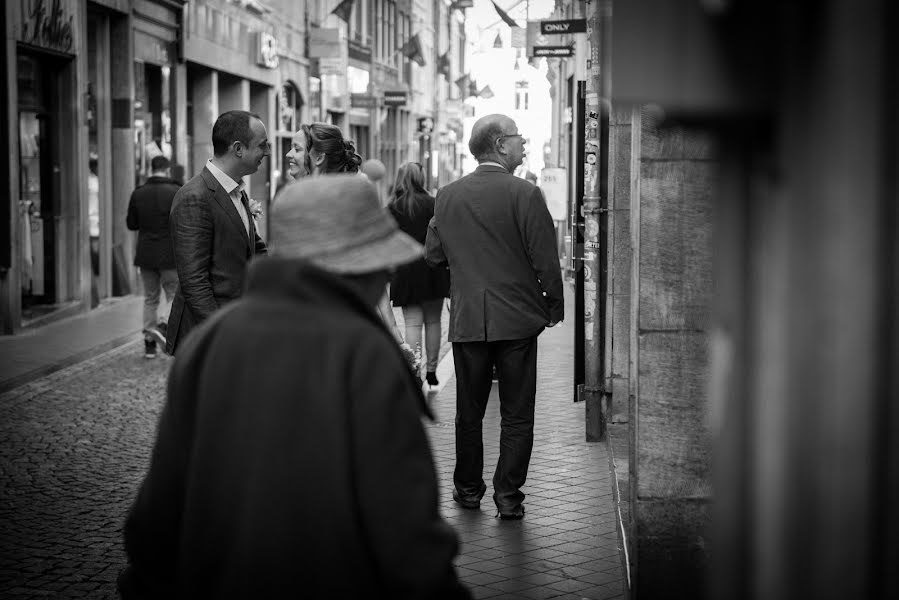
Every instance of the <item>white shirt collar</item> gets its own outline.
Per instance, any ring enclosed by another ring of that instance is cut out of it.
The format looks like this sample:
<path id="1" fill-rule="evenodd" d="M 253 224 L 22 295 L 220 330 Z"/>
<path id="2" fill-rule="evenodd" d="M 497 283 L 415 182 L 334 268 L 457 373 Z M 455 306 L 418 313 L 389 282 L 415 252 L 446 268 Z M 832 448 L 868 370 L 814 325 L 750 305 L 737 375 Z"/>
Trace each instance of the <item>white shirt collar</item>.
<path id="1" fill-rule="evenodd" d="M 211 159 L 207 161 L 206 166 L 219 183 L 220 183 L 228 195 L 230 196 L 235 189 L 243 187 L 243 181 L 236 182 L 228 175 L 214 164 Z"/>

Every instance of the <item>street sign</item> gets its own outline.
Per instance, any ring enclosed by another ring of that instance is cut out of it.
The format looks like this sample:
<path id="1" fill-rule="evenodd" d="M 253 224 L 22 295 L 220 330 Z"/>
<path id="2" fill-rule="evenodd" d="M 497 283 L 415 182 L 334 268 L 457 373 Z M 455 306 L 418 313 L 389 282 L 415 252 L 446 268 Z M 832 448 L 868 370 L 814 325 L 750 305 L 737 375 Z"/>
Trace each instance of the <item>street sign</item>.
<path id="1" fill-rule="evenodd" d="M 351 96 L 351 107 L 358 108 L 376 108 L 379 104 L 379 100 L 376 96 L 365 94 L 353 93 Z"/>
<path id="2" fill-rule="evenodd" d="M 403 90 L 386 90 L 383 92 L 384 96 L 384 102 L 385 106 L 405 106 L 407 102 L 408 91 Z"/>
<path id="3" fill-rule="evenodd" d="M 586 33 L 586 18 L 578 19 L 540 21 L 540 32 L 545 35 L 557 34 Z"/>
<path id="4" fill-rule="evenodd" d="M 569 46 L 535 46 L 533 50 L 533 57 L 568 57 L 573 56 L 573 47 Z"/>

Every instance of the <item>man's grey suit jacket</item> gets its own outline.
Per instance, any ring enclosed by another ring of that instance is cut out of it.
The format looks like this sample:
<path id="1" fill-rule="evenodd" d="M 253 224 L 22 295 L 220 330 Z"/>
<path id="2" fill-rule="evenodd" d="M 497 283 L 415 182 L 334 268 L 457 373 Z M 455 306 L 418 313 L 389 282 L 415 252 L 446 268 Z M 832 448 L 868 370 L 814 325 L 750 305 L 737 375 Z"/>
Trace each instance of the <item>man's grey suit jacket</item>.
<path id="1" fill-rule="evenodd" d="M 254 219 L 249 215 L 250 232 L 249 236 L 241 218 L 228 194 L 209 170 L 204 167 L 203 171 L 185 184 L 176 194 L 171 209 L 170 228 L 179 280 L 179 289 L 174 299 L 168 323 L 166 351 L 172 355 L 188 333 L 224 304 L 241 296 L 244 290 L 248 262 L 257 254 L 267 254 L 266 245 L 256 231 Z"/>
<path id="2" fill-rule="evenodd" d="M 500 166 L 481 165 L 472 173 L 439 189 L 426 241 L 426 261 L 433 266 L 448 263 L 451 280 L 451 310 L 448 339 L 452 342 L 492 341 L 521 339 L 538 335 L 548 323 L 561 321 L 564 316 L 563 288 L 554 225 L 539 188 L 523 179 L 514 176 Z"/>

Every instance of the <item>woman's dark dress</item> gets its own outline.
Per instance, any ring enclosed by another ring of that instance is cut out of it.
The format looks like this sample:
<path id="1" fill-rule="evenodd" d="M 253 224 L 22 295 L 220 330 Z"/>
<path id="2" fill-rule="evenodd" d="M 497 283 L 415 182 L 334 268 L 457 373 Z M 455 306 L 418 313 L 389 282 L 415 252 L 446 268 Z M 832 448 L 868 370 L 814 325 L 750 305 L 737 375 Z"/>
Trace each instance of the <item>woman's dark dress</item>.
<path id="1" fill-rule="evenodd" d="M 394 306 L 420 305 L 423 301 L 449 297 L 449 272 L 445 267 L 430 268 L 422 258 L 414 262 L 399 267 L 390 284 L 390 297 Z M 417 193 L 414 199 L 414 214 L 411 218 L 392 204 L 387 207 L 398 224 L 400 229 L 423 245 L 427 234 L 427 227 L 434 213 L 435 199 L 424 193 Z"/>

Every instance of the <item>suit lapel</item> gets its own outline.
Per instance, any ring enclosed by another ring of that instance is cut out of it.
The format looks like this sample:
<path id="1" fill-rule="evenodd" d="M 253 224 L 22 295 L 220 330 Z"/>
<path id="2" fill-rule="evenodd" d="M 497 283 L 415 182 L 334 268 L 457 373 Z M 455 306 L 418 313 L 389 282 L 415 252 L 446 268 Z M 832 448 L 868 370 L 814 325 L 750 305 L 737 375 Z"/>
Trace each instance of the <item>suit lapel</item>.
<path id="1" fill-rule="evenodd" d="M 247 230 L 244 225 L 242 220 L 230 197 L 225 191 L 223 187 L 207 168 L 204 167 L 202 174 L 209 190 L 213 192 L 213 197 L 216 202 L 228 216 L 231 223 L 235 226 L 238 233 L 244 240 L 252 255 L 253 247 L 247 234 Z M 253 231 L 251 223 L 251 233 Z"/>

